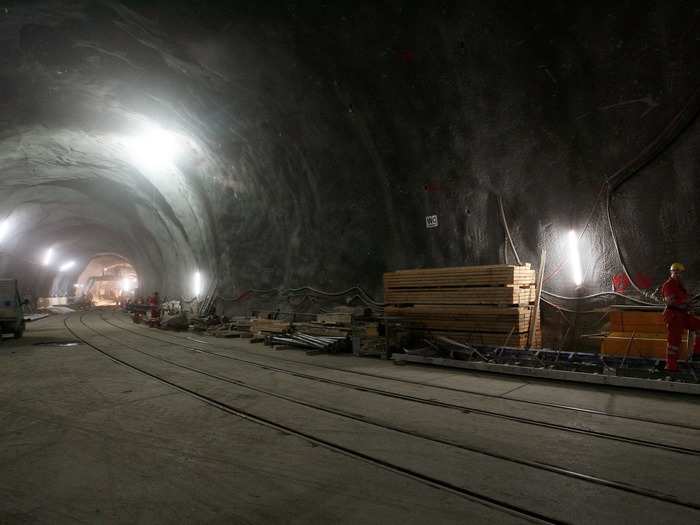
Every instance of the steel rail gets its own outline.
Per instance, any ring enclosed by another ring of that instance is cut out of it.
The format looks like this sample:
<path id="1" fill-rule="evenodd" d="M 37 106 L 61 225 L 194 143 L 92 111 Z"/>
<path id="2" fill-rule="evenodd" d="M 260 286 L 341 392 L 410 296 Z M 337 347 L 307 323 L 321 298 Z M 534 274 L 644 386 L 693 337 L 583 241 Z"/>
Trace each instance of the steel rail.
<path id="1" fill-rule="evenodd" d="M 622 436 L 614 434 L 553 423 L 549 423 L 520 416 L 514 416 L 480 408 L 464 405 L 458 405 L 389 391 L 373 387 L 368 387 L 338 380 L 329 379 L 281 368 L 268 364 L 241 358 L 165 339 L 144 334 L 112 322 L 100 315 L 104 322 L 110 325 L 142 337 L 151 339 L 222 358 L 241 362 L 254 366 L 306 379 L 373 393 L 388 397 L 398 398 L 414 402 L 458 410 L 471 412 L 486 416 L 514 421 L 527 424 L 598 437 L 599 438 L 625 442 L 641 446 L 664 449 L 678 453 L 700 456 L 700 450 L 660 443 L 652 441 Z M 386 376 L 356 372 L 339 368 L 325 367 L 334 370 L 391 379 Z M 641 420 L 641 422 L 673 427 L 677 425 L 650 420 Z M 534 405 L 543 405 L 555 408 L 572 409 L 554 404 L 550 405 L 542 402 L 533 402 Z M 495 397 L 501 400 L 522 402 L 520 400 L 492 395 L 486 397 Z M 308 364 L 292 360 L 285 360 L 285 362 L 294 362 L 298 367 Z M 700 428 L 680 426 L 685 430 L 700 430 Z M 409 382 L 423 386 L 433 387 L 433 385 L 417 382 Z M 472 394 L 477 393 L 458 389 L 447 389 Z M 596 414 L 611 416 L 605 413 L 592 412 Z M 587 409 L 580 409 L 581 412 L 590 413 Z M 610 417 L 631 418 L 616 415 Z"/>
<path id="2" fill-rule="evenodd" d="M 70 314 L 65 316 L 63 322 L 66 329 L 71 335 L 89 347 L 116 363 L 169 386 L 221 411 L 251 422 L 296 436 L 304 440 L 333 451 L 423 483 L 432 487 L 463 497 L 468 500 L 518 517 L 541 523 L 562 524 L 567 523 L 544 515 L 459 486 L 370 455 L 290 427 L 260 416 L 159 376 L 109 353 L 81 336 L 67 324 Z M 84 312 L 79 319 L 81 323 L 101 337 L 105 337 L 83 322 Z"/>
<path id="3" fill-rule="evenodd" d="M 145 355 L 153 359 L 181 368 L 224 382 L 232 384 L 276 398 L 281 399 L 309 408 L 353 420 L 365 424 L 433 442 L 489 457 L 575 479 L 592 484 L 603 486 L 663 502 L 691 509 L 700 512 L 700 504 L 682 500 L 672 495 L 630 485 L 625 483 L 578 472 L 546 463 L 523 459 L 465 445 L 413 431 L 408 431 L 395 426 L 358 416 L 336 409 L 326 407 L 313 403 L 296 399 L 290 396 L 251 385 L 239 380 L 215 374 L 170 360 L 144 351 L 115 338 L 103 334 L 84 322 L 85 312 L 80 317 L 80 323 L 100 337 L 107 339 L 138 353 Z"/>

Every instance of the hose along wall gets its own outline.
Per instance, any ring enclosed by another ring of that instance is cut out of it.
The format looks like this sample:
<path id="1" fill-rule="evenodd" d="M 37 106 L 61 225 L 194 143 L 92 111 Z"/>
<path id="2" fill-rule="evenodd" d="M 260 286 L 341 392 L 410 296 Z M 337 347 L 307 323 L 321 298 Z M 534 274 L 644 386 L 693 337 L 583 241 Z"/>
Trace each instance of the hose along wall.
<path id="1" fill-rule="evenodd" d="M 612 199 L 615 192 L 626 182 L 638 174 L 668 149 L 690 126 L 697 118 L 700 113 L 700 89 L 696 89 L 681 109 L 655 139 L 650 143 L 634 158 L 604 181 L 589 214 L 585 225 L 579 236 L 579 241 L 588 228 L 602 197 L 605 198 L 605 215 L 615 252 L 625 275 L 636 292 L 642 297 L 649 297 L 646 293 L 638 287 L 632 278 L 625 262 L 612 219 Z M 646 306 L 659 306 L 660 302 L 650 302 L 611 291 L 604 291 L 578 297 L 563 296 L 543 289 L 542 294 L 561 301 L 588 301 L 608 297 Z M 600 310 L 583 310 L 567 308 L 542 297 L 542 302 L 556 310 L 568 325 L 567 334 L 573 325 L 564 312 L 575 314 L 585 314 L 600 313 Z M 517 260 L 517 253 L 507 223 L 500 195 L 498 199 L 500 215 L 507 239 Z M 544 279 L 544 283 L 557 275 L 564 265 L 563 261 Z M 602 321 L 603 315 L 598 322 Z"/>
<path id="2" fill-rule="evenodd" d="M 310 286 L 303 287 L 286 289 L 287 290 L 269 289 L 262 290 L 258 289 L 253 289 L 246 291 L 235 297 L 229 297 L 217 296 L 214 300 L 224 303 L 240 303 L 257 296 L 260 297 L 267 297 L 267 301 L 280 300 L 285 298 L 294 311 L 294 313 L 309 301 L 314 302 L 316 298 L 332 300 L 337 300 L 343 297 L 346 302 L 351 302 L 356 299 L 374 311 L 380 313 L 383 309 L 383 303 L 378 302 L 372 298 L 370 294 L 360 286 L 356 286 L 337 292 L 330 292 L 316 289 Z M 293 298 L 300 298 L 302 300 L 295 304 L 290 300 Z M 318 306 L 321 312 L 325 311 L 322 307 Z"/>
<path id="3" fill-rule="evenodd" d="M 642 152 L 620 169 L 606 179 L 596 200 L 580 238 L 588 227 L 594 211 L 598 205 L 600 195 L 605 194 L 605 214 L 615 252 L 625 275 L 637 293 L 643 297 L 647 297 L 646 293 L 639 288 L 632 278 L 625 262 L 612 219 L 612 199 L 615 192 L 626 182 L 638 174 L 668 149 L 697 118 L 700 113 L 700 89 L 697 89 L 670 122 L 662 131 Z M 559 300 L 573 301 L 588 300 L 606 296 L 617 297 L 640 305 L 659 306 L 659 302 L 649 302 L 615 292 L 602 292 L 580 297 L 565 297 L 543 289 L 542 293 Z M 553 273 L 546 277 L 545 281 L 551 278 L 561 269 L 561 265 Z M 546 303 L 556 307 L 553 303 Z"/>
<path id="4" fill-rule="evenodd" d="M 700 87 L 690 97 L 686 103 L 659 135 L 636 157 L 607 179 L 606 215 L 614 246 L 623 271 L 636 291 L 644 297 L 645 293 L 639 289 L 631 277 L 623 258 L 612 220 L 611 203 L 613 194 L 626 182 L 633 177 L 639 174 L 641 170 L 656 159 L 671 146 L 696 119 L 700 111 Z"/>

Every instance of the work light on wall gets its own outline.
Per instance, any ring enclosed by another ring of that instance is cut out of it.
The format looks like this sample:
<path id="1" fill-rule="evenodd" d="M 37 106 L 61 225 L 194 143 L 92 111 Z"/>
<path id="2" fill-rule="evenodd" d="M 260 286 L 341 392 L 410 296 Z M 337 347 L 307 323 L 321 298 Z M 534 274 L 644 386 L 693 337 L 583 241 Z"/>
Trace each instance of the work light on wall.
<path id="1" fill-rule="evenodd" d="M 201 295 L 202 291 L 202 277 L 200 272 L 199 271 L 195 271 L 193 275 L 193 292 L 195 296 L 195 297 L 199 297 Z"/>
<path id="2" fill-rule="evenodd" d="M 580 286 L 583 281 L 582 270 L 578 242 L 578 237 L 575 231 L 571 230 L 568 235 L 569 247 L 569 255 L 571 267 L 571 274 L 573 282 L 576 286 Z"/>
<path id="3" fill-rule="evenodd" d="M 53 258 L 53 248 L 48 248 L 45 253 L 42 262 L 43 266 L 47 266 L 52 262 Z"/>

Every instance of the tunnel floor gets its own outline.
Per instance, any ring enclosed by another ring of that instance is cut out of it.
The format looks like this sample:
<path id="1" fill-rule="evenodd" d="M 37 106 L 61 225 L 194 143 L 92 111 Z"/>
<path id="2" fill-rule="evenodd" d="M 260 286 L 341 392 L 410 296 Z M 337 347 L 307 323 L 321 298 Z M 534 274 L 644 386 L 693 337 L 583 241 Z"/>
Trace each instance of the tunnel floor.
<path id="1" fill-rule="evenodd" d="M 0 345 L 2 428 L 0 435 L 0 523 L 63 522 L 357 523 L 560 522 L 630 523 L 639 522 L 697 523 L 700 516 L 696 477 L 700 466 L 700 401 L 691 397 L 585 386 L 413 366 L 400 367 L 383 360 L 326 355 L 310 356 L 298 350 L 276 350 L 242 341 L 159 331 L 132 324 L 126 316 L 106 309 L 50 317 L 30 324 L 23 340 L 4 339 Z M 79 340 L 76 346 L 37 345 L 37 343 Z"/>

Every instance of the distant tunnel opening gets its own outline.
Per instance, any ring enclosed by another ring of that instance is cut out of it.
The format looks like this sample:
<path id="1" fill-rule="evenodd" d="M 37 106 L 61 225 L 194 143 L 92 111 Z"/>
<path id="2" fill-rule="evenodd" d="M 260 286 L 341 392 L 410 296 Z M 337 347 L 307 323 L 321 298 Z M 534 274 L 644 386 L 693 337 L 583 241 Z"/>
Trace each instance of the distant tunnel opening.
<path id="1" fill-rule="evenodd" d="M 114 305 L 125 300 L 133 299 L 137 296 L 139 285 L 138 274 L 130 262 L 125 258 L 115 254 L 105 254 L 93 257 L 87 264 L 73 285 L 73 295 L 78 301 L 91 302 L 98 306 L 105 306 Z"/>

